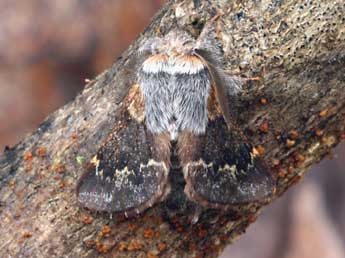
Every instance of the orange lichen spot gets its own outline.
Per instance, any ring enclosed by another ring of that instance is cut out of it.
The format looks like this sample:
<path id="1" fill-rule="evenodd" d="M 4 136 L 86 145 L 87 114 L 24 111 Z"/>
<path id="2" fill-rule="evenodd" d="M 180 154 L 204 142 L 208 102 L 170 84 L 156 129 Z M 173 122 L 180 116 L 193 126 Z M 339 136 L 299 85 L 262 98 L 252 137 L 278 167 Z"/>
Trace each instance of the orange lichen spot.
<path id="1" fill-rule="evenodd" d="M 137 225 L 133 223 L 131 223 L 128 225 L 128 229 L 131 231 L 135 231 L 137 227 Z"/>
<path id="2" fill-rule="evenodd" d="M 60 174 L 65 172 L 66 170 L 65 165 L 61 164 L 57 164 L 52 166 L 52 170 L 57 173 L 61 173 Z"/>
<path id="3" fill-rule="evenodd" d="M 143 244 L 141 242 L 137 241 L 133 240 L 135 241 L 133 241 L 128 245 L 127 250 L 131 252 L 132 251 L 137 251 L 142 249 L 143 248 Z"/>
<path id="4" fill-rule="evenodd" d="M 295 130 L 293 130 L 289 132 L 289 137 L 291 140 L 295 140 L 298 139 L 299 135 L 299 132 Z"/>
<path id="5" fill-rule="evenodd" d="M 325 109 L 319 112 L 319 117 L 322 117 L 320 118 L 325 117 L 328 115 L 328 109 Z"/>
<path id="6" fill-rule="evenodd" d="M 22 211 L 21 210 L 19 211 L 15 211 L 14 215 L 13 213 L 13 218 L 16 219 L 20 218 L 21 216 Z"/>
<path id="7" fill-rule="evenodd" d="M 265 105 L 269 104 L 268 103 L 268 100 L 265 98 L 260 98 L 260 104 Z"/>
<path id="8" fill-rule="evenodd" d="M 286 146 L 289 148 L 293 147 L 295 145 L 296 141 L 294 140 L 287 139 L 286 142 Z"/>
<path id="9" fill-rule="evenodd" d="M 45 157 L 47 155 L 47 151 L 46 148 L 42 147 L 38 148 L 36 151 L 36 155 L 41 157 Z"/>
<path id="10" fill-rule="evenodd" d="M 61 179 L 61 175 L 56 175 L 52 178 L 54 178 L 54 180 L 60 180 Z"/>
<path id="11" fill-rule="evenodd" d="M 264 120 L 260 125 L 259 130 L 263 133 L 268 133 L 269 129 L 269 124 L 267 120 Z"/>
<path id="12" fill-rule="evenodd" d="M 128 246 L 128 244 L 124 242 L 120 242 L 118 245 L 118 250 L 122 252 L 126 251 Z"/>
<path id="13" fill-rule="evenodd" d="M 168 245 L 164 242 L 160 242 L 162 243 L 158 243 L 157 247 L 160 252 L 161 252 L 165 250 L 166 250 L 167 246 Z"/>
<path id="14" fill-rule="evenodd" d="M 316 129 L 315 131 L 315 135 L 319 137 L 321 137 L 324 133 L 324 131 L 320 129 Z"/>
<path id="15" fill-rule="evenodd" d="M 87 225 L 87 224 L 91 224 L 93 222 L 93 218 L 91 216 L 84 214 L 83 214 L 80 219 L 81 222 Z"/>
<path id="16" fill-rule="evenodd" d="M 100 235 L 99 233 L 100 237 L 105 237 L 103 238 L 110 237 L 111 231 L 111 227 L 107 225 L 104 225 L 101 230 Z"/>
<path id="17" fill-rule="evenodd" d="M 147 238 L 152 238 L 156 235 L 155 234 L 154 230 L 150 229 L 145 229 L 144 232 L 144 237 Z"/>
<path id="18" fill-rule="evenodd" d="M 147 253 L 147 258 L 159 258 L 159 256 L 158 256 L 152 252 L 148 252 L 150 253 Z"/>
<path id="19" fill-rule="evenodd" d="M 74 133 L 71 135 L 71 137 L 74 141 L 75 140 L 78 138 L 78 134 Z"/>
<path id="20" fill-rule="evenodd" d="M 109 252 L 110 248 L 110 246 L 106 244 L 100 243 L 97 239 L 96 241 L 96 248 L 99 253 L 105 253 Z"/>
<path id="21" fill-rule="evenodd" d="M 29 161 L 32 160 L 33 156 L 32 152 L 30 151 L 26 151 L 23 155 L 23 157 L 25 161 Z"/>
<path id="22" fill-rule="evenodd" d="M 59 185 L 60 190 L 61 189 L 65 188 L 66 185 L 65 182 L 60 182 Z"/>
<path id="23" fill-rule="evenodd" d="M 262 156 L 265 152 L 266 151 L 264 147 L 261 145 L 256 146 L 254 149 L 257 151 L 253 153 L 256 155 L 254 156 Z"/>
<path id="24" fill-rule="evenodd" d="M 26 232 L 22 234 L 22 238 L 27 238 L 25 239 L 32 237 L 32 233 L 28 232 Z"/>

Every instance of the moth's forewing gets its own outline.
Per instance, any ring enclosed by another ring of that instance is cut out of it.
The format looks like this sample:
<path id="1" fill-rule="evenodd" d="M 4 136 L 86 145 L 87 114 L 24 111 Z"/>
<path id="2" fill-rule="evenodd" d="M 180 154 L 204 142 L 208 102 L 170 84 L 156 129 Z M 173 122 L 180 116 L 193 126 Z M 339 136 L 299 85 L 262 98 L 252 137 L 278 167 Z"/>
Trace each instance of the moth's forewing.
<path id="1" fill-rule="evenodd" d="M 154 136 L 148 132 L 144 123 L 133 118 L 134 113 L 135 105 L 133 101 L 137 96 L 132 94 L 131 103 L 124 103 L 123 115 L 119 119 L 111 132 L 93 159 L 87 165 L 84 173 L 80 179 L 77 186 L 77 196 L 79 204 L 84 207 L 97 211 L 116 212 L 124 212 L 128 215 L 134 212 L 138 213 L 151 206 L 166 195 L 168 182 L 167 182 L 169 166 L 170 147 L 166 142 L 164 135 L 158 135 Z"/>

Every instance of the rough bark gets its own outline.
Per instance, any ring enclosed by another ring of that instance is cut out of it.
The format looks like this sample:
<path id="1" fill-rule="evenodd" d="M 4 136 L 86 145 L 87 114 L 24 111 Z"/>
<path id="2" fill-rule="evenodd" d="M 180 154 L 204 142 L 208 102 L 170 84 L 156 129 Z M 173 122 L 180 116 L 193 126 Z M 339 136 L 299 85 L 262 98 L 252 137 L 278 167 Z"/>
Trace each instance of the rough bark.
<path id="1" fill-rule="evenodd" d="M 112 127 L 117 116 L 118 101 L 130 86 L 128 66 L 140 45 L 147 39 L 177 26 L 185 29 L 197 36 L 204 23 L 217 13 L 229 10 L 218 22 L 218 35 L 224 49 L 226 62 L 225 68 L 232 73 L 246 77 L 261 76 L 261 81 L 247 84 L 238 104 L 240 112 L 238 122 L 259 151 L 277 179 L 277 190 L 273 200 L 302 178 L 310 166 L 321 160 L 337 144 L 345 137 L 345 8 L 343 1 L 306 1 L 298 0 L 276 1 L 209 1 L 187 0 L 183 1 L 170 1 L 154 18 L 151 24 L 114 65 L 90 82 L 76 99 L 47 117 L 37 130 L 14 147 L 6 150 L 0 161 L 0 257 L 217 257 L 226 245 L 234 241 L 256 219 L 263 203 L 251 203 L 236 210 L 224 213 L 213 210 L 204 210 L 197 224 L 189 225 L 189 218 L 180 214 L 173 217 L 166 216 L 164 204 L 157 205 L 135 219 L 111 218 L 102 214 L 91 214 L 76 206 L 75 184 L 82 171 L 81 162 L 93 155 Z"/>

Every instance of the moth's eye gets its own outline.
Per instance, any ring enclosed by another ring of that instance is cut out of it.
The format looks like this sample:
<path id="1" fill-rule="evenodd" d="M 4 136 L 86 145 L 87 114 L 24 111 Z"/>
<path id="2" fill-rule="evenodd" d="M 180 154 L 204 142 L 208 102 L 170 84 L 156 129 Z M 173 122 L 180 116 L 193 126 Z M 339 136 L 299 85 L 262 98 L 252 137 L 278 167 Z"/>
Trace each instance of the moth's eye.
<path id="1" fill-rule="evenodd" d="M 202 52 L 200 48 L 193 48 L 193 52 L 197 54 L 200 54 Z"/>

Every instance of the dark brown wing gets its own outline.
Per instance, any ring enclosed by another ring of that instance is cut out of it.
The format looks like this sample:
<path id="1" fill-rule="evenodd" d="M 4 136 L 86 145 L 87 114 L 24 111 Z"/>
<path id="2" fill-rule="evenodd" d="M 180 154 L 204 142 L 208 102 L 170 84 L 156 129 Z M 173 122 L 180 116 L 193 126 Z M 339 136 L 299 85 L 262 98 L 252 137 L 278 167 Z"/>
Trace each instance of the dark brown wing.
<path id="1" fill-rule="evenodd" d="M 111 212 L 123 212 L 127 216 L 138 213 L 151 206 L 165 197 L 169 189 L 167 180 L 168 176 L 170 151 L 169 138 L 165 135 L 153 135 L 147 131 L 146 127 L 143 121 L 143 108 L 140 103 L 139 88 L 134 86 L 134 90 L 127 97 L 124 102 L 121 118 L 118 120 L 113 129 L 95 156 L 87 165 L 84 173 L 79 180 L 77 187 L 77 197 L 80 205 L 92 210 Z"/>
<path id="2" fill-rule="evenodd" d="M 274 189 L 274 182 L 271 175 L 258 158 L 255 151 L 250 144 L 245 142 L 241 133 L 234 130 L 230 131 L 223 118 L 220 117 L 215 120 L 209 122 L 207 129 L 206 134 L 202 136 L 197 136 L 187 133 L 181 136 L 179 140 L 179 155 L 183 166 L 186 183 L 185 192 L 190 199 L 207 207 L 224 207 L 242 204 L 254 201 L 262 201 L 271 196 Z"/>

